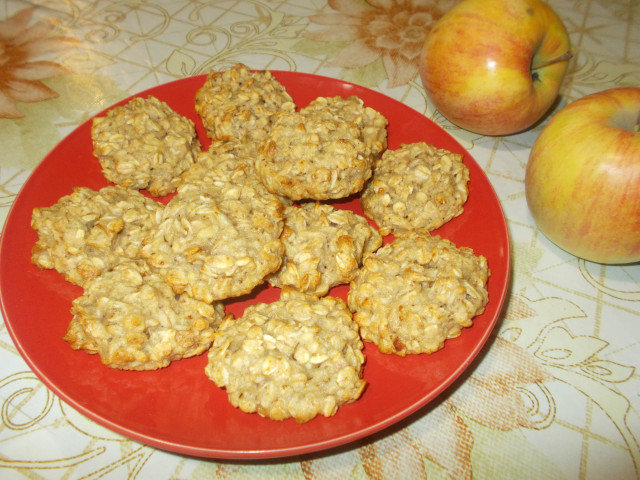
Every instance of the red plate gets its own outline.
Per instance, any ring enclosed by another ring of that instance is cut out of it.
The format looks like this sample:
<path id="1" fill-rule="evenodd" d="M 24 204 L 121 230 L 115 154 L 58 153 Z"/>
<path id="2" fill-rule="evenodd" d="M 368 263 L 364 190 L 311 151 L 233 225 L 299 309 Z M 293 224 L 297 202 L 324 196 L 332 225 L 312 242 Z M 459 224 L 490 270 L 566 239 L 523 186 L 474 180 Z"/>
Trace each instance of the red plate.
<path id="1" fill-rule="evenodd" d="M 445 348 L 432 355 L 397 356 L 380 354 L 374 345 L 367 344 L 364 376 L 368 385 L 360 400 L 341 408 L 333 418 L 318 417 L 301 426 L 290 420 L 280 422 L 245 413 L 229 405 L 225 392 L 205 377 L 206 355 L 176 362 L 164 369 L 147 372 L 117 371 L 103 366 L 97 356 L 72 350 L 62 337 L 70 320 L 70 302 L 82 293 L 81 288 L 67 283 L 54 271 L 40 271 L 30 263 L 30 251 L 37 239 L 29 224 L 33 207 L 52 205 L 75 186 L 86 186 L 96 189 L 108 185 L 92 152 L 89 121 L 80 126 L 61 142 L 37 167 L 17 197 L 6 221 L 0 245 L 0 289 L 3 313 L 7 327 L 19 351 L 39 378 L 63 400 L 93 420 L 128 437 L 153 446 L 183 454 L 217 458 L 264 458 L 297 455 L 339 446 L 374 433 L 399 421 L 434 399 L 466 369 L 481 349 L 496 323 L 506 295 L 510 262 L 509 242 L 505 219 L 499 202 L 486 176 L 469 154 L 450 136 L 427 118 L 401 103 L 374 91 L 350 83 L 309 74 L 277 71 L 273 74 L 284 84 L 298 106 L 304 106 L 318 96 L 357 95 L 389 120 L 388 135 L 389 148 L 396 149 L 402 143 L 423 141 L 464 154 L 464 160 L 470 171 L 469 196 L 464 213 L 435 232 L 486 257 L 492 273 L 489 282 L 489 302 L 486 309 L 460 337 L 447 341 Z M 209 145 L 193 107 L 194 92 L 204 83 L 204 75 L 179 80 L 141 92 L 138 96 L 154 95 L 196 123 L 203 144 Z M 279 289 L 261 287 L 254 294 L 228 304 L 227 309 L 238 317 L 248 303 L 276 300 Z M 336 204 L 362 214 L 358 199 Z M 348 286 L 333 289 L 332 294 L 345 297 Z"/>

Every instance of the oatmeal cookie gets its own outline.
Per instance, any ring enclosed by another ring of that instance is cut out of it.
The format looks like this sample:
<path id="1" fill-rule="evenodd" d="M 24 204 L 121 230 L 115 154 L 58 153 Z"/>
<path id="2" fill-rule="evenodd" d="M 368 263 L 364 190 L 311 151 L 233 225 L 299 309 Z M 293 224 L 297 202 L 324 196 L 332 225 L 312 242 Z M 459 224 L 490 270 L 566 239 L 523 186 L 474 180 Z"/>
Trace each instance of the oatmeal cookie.
<path id="1" fill-rule="evenodd" d="M 260 184 L 261 180 L 257 176 L 255 169 L 256 150 L 253 146 L 244 142 L 234 141 L 212 142 L 207 151 L 199 154 L 194 164 L 182 174 L 179 180 L 179 185 L 187 183 L 204 185 L 215 182 L 221 168 L 225 171 L 230 172 L 236 171 L 230 175 L 237 177 L 242 177 L 253 182 Z M 293 203 L 290 199 L 279 195 L 275 195 L 283 205 L 289 205 Z M 259 189 L 264 192 L 264 187 Z"/>
<path id="2" fill-rule="evenodd" d="M 252 151 L 245 143 L 236 141 L 230 141 L 226 142 L 213 142 L 207 150 L 202 152 L 197 156 L 194 164 L 182 174 L 178 185 L 191 184 L 211 185 L 219 180 L 222 172 L 223 178 L 248 178 L 250 177 L 256 181 L 260 182 L 255 173 L 254 162 L 255 164 L 255 151 Z"/>
<path id="3" fill-rule="evenodd" d="M 170 362 L 200 354 L 210 347 L 214 333 L 224 317 L 224 309 L 220 303 L 212 305 L 183 295 L 176 295 L 160 276 L 153 272 L 141 261 L 126 260 L 85 285 L 84 294 L 73 301 L 71 312 L 73 316 L 64 338 L 74 349 L 99 354 L 103 364 L 116 369 L 135 370 L 150 370 L 166 367 Z"/>
<path id="4" fill-rule="evenodd" d="M 252 72 L 246 65 L 238 64 L 225 71 L 210 71 L 204 84 L 195 94 L 195 110 L 201 118 L 208 136 L 215 141 L 240 140 L 246 139 L 248 143 L 259 143 L 266 135 L 271 126 L 273 115 L 279 111 L 294 111 L 296 107 L 286 90 L 269 71 Z"/>
<path id="5" fill-rule="evenodd" d="M 115 184 L 137 189 L 147 189 L 152 196 L 163 196 L 176 191 L 176 178 L 192 164 L 201 148 L 193 122 L 175 112 L 165 103 L 150 95 L 147 99 L 136 97 L 125 105 L 113 108 L 104 116 L 94 118 L 91 131 L 94 148 L 94 154 L 100 162 L 104 176 Z"/>
<path id="6" fill-rule="evenodd" d="M 248 413 L 256 412 L 263 416 L 276 420 L 283 420 L 292 417 L 300 424 L 318 415 L 333 416 L 340 406 L 357 400 L 364 390 L 365 382 L 361 377 L 364 358 L 362 351 L 363 345 L 358 335 L 358 330 L 344 301 L 331 296 L 320 298 L 284 288 L 280 300 L 269 304 L 261 303 L 247 307 L 242 318 L 225 320 L 216 333 L 208 355 L 209 361 L 204 373 L 218 386 L 225 388 L 232 405 Z"/>
<path id="7" fill-rule="evenodd" d="M 392 233 L 397 234 L 412 230 L 423 228 L 434 230 L 463 212 L 463 204 L 467 201 L 469 174 L 467 167 L 463 164 L 461 155 L 420 142 L 404 145 L 396 150 L 387 150 L 375 165 L 372 179 L 362 191 L 361 202 L 365 214 L 376 222 L 382 235 Z"/>
<path id="8" fill-rule="evenodd" d="M 347 284 L 352 280 L 361 264 L 363 257 L 376 250 L 382 245 L 382 239 L 378 232 L 362 217 L 349 210 L 336 209 L 332 206 L 316 203 L 306 203 L 298 207 L 292 206 L 285 209 L 285 225 L 281 238 L 285 247 L 285 254 L 282 266 L 279 271 L 266 278 L 273 285 L 279 287 L 287 285 L 304 292 L 321 296 L 327 293 L 331 287 L 341 284 Z"/>
<path id="9" fill-rule="evenodd" d="M 369 107 L 364 107 L 362 100 L 355 96 L 347 97 L 320 97 L 298 112 L 282 113 L 277 115 L 268 137 L 260 146 L 256 166 L 258 174 L 267 188 L 272 192 L 289 197 L 293 200 L 312 199 L 321 200 L 343 198 L 360 191 L 372 173 L 372 164 L 386 147 L 386 129 L 387 121 L 380 113 Z"/>
<path id="10" fill-rule="evenodd" d="M 213 159 L 210 152 L 202 152 L 195 168 L 205 167 L 202 176 L 187 174 L 187 179 L 166 206 L 157 226 L 146 239 L 141 254 L 163 277 L 177 293 L 184 293 L 208 303 L 249 293 L 254 287 L 263 282 L 264 277 L 280 267 L 284 250 L 280 237 L 283 227 L 283 206 L 277 198 L 268 192 L 255 176 L 250 174 L 251 168 L 233 156 L 222 156 Z"/>
<path id="11" fill-rule="evenodd" d="M 114 267 L 123 258 L 133 259 L 139 256 L 143 240 L 148 231 L 155 225 L 156 214 L 162 210 L 162 205 L 144 196 L 140 192 L 118 186 L 108 186 L 97 191 L 84 187 L 75 187 L 72 193 L 59 199 L 53 206 L 33 209 L 31 225 L 38 235 L 38 239 L 32 250 L 31 262 L 41 269 L 55 269 L 65 277 L 67 281 L 81 286 L 88 280 Z"/>
<path id="12" fill-rule="evenodd" d="M 348 297 L 348 304 L 360 329 L 363 340 L 375 343 L 381 352 L 401 355 L 434 352 L 442 348 L 446 339 L 459 336 L 463 327 L 471 326 L 473 317 L 482 313 L 488 300 L 486 285 L 490 273 L 484 257 L 475 255 L 471 249 L 464 247 L 457 248 L 451 241 L 429 234 L 428 230 L 424 229 L 399 235 L 394 240 L 366 258 L 363 266 L 352 282 Z"/>

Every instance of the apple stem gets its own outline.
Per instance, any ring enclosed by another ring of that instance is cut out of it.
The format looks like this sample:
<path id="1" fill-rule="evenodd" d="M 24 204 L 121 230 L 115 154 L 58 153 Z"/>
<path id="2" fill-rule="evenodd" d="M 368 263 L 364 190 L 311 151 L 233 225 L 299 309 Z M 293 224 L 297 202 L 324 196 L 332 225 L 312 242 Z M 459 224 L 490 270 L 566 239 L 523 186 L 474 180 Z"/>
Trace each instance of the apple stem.
<path id="1" fill-rule="evenodd" d="M 550 60 L 536 64 L 532 65 L 531 70 L 535 70 L 552 64 L 560 62 L 569 60 L 573 57 L 573 53 L 570 49 L 568 51 L 561 55 Z"/>

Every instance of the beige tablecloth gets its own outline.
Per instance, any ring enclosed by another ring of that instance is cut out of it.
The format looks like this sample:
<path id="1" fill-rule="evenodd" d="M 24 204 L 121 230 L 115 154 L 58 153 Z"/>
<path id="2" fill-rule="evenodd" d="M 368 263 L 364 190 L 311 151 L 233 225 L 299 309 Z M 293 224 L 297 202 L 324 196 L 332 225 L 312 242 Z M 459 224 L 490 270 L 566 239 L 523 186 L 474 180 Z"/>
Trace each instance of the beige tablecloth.
<path id="1" fill-rule="evenodd" d="M 640 474 L 640 379 L 637 372 L 640 356 L 640 265 L 605 266 L 580 260 L 554 246 L 536 228 L 526 205 L 523 179 L 529 151 L 545 122 L 524 133 L 503 137 L 486 137 L 466 132 L 448 123 L 427 101 L 417 73 L 416 59 L 427 26 L 454 3 L 431 0 L 120 0 L 1 0 L 0 7 L 0 163 L 1 214 L 4 219 L 26 178 L 42 159 L 71 130 L 112 103 L 151 86 L 243 62 L 252 68 L 300 71 L 343 79 L 380 91 L 423 113 L 451 133 L 473 156 L 486 173 L 498 195 L 508 221 L 512 251 L 512 278 L 508 296 L 496 332 L 465 382 L 451 389 L 400 428 L 335 452 L 268 462 L 229 462 L 184 457 L 137 443 L 90 421 L 57 399 L 26 366 L 3 324 L 0 330 L 0 479 L 284 478 L 339 479 L 425 478 L 434 479 L 632 479 Z M 636 0 L 550 0 L 567 27 L 575 51 L 557 109 L 586 94 L 612 87 L 640 85 L 640 3 Z M 23 48 L 11 49 L 6 46 L 20 43 Z"/>

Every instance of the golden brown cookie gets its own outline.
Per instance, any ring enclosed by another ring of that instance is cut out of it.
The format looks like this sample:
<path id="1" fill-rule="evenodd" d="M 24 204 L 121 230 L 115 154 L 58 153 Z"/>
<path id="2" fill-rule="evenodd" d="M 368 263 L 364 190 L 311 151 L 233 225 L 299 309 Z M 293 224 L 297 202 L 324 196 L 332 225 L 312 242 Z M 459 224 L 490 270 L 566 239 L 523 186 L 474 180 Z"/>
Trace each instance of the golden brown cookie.
<path id="1" fill-rule="evenodd" d="M 331 287 L 341 284 L 347 284 L 352 280 L 361 264 L 364 257 L 381 246 L 382 239 L 378 232 L 362 217 L 349 210 L 338 209 L 332 206 L 316 203 L 306 203 L 299 207 L 293 206 L 285 208 L 285 225 L 281 238 L 286 249 L 282 267 L 266 279 L 273 285 L 279 287 L 286 285 L 301 291 L 321 296 L 327 293 Z"/>
<path id="2" fill-rule="evenodd" d="M 141 261 L 127 260 L 85 284 L 84 294 L 73 302 L 71 312 L 73 316 L 64 338 L 74 349 L 98 354 L 104 364 L 112 368 L 131 370 L 150 370 L 166 367 L 170 362 L 200 354 L 209 348 L 214 332 L 224 317 L 224 310 L 221 304 L 212 305 L 191 298 L 185 295 L 176 295 L 160 276 L 153 272 Z"/>
<path id="3" fill-rule="evenodd" d="M 135 97 L 125 105 L 112 108 L 103 116 L 94 118 L 91 130 L 94 148 L 94 154 L 100 162 L 104 176 L 113 183 L 135 189 L 147 189 L 152 196 L 163 196 L 175 191 L 177 179 L 194 161 L 201 148 L 193 122 L 175 112 L 165 103 L 150 95 L 147 99 Z"/>
<path id="4" fill-rule="evenodd" d="M 210 71 L 204 84 L 195 94 L 195 110 L 201 118 L 208 136 L 215 141 L 242 140 L 256 145 L 268 134 L 274 114 L 280 111 L 295 111 L 295 104 L 286 90 L 269 71 L 251 71 L 246 65 L 238 64 L 224 71 Z"/>
<path id="5" fill-rule="evenodd" d="M 373 163 L 386 147 L 386 129 L 387 121 L 380 113 L 369 107 L 365 107 L 361 99 L 352 96 L 348 98 L 336 97 L 320 97 L 298 112 L 282 113 L 277 115 L 268 137 L 260 147 L 256 165 L 258 174 L 269 191 L 295 200 L 312 199 L 322 200 L 343 198 L 360 191 L 371 174 Z"/>
<path id="6" fill-rule="evenodd" d="M 276 196 L 269 193 L 251 171 L 251 167 L 233 155 L 214 156 L 211 152 L 203 152 L 194 168 L 203 170 L 198 174 L 186 173 L 186 180 L 166 206 L 158 224 L 145 241 L 141 254 L 173 288 L 176 293 L 186 293 L 194 298 L 209 302 L 246 294 L 263 281 L 266 276 L 280 267 L 284 250 L 280 237 L 283 227 L 283 206 Z"/>
<path id="7" fill-rule="evenodd" d="M 464 247 L 457 248 L 451 241 L 429 234 L 428 230 L 424 229 L 399 235 L 394 240 L 366 258 L 363 266 L 351 283 L 348 299 L 348 304 L 360 329 L 363 340 L 375 343 L 381 352 L 401 355 L 434 352 L 442 348 L 446 339 L 459 336 L 463 327 L 471 326 L 473 317 L 482 313 L 488 300 L 486 285 L 490 273 L 485 257 L 475 255 L 471 249 Z"/>
<path id="8" fill-rule="evenodd" d="M 382 235 L 403 233 L 412 230 L 424 228 L 434 230 L 461 213 L 468 196 L 469 171 L 463 163 L 461 155 L 420 142 L 404 145 L 398 149 L 385 151 L 380 160 L 376 163 L 371 181 L 367 184 L 361 195 L 361 203 L 365 214 L 376 222 Z"/>
<path id="9" fill-rule="evenodd" d="M 242 318 L 224 320 L 214 337 L 205 373 L 218 386 L 226 389 L 230 403 L 248 413 L 256 412 L 263 416 L 276 420 L 293 418 L 301 424 L 318 415 L 333 416 L 340 406 L 357 400 L 364 390 L 365 382 L 362 378 L 364 356 L 357 328 L 343 299 L 331 297 L 320 298 L 284 288 L 280 300 L 269 304 L 261 303 L 246 307 Z"/>
<path id="10" fill-rule="evenodd" d="M 156 217 L 162 209 L 162 205 L 144 196 L 137 191 L 118 186 L 108 186 L 97 191 L 84 187 L 75 187 L 72 193 L 59 199 L 53 206 L 33 209 L 31 225 L 38 235 L 38 240 L 32 250 L 32 263 L 42 269 L 55 269 L 71 283 L 82 285 L 88 280 L 114 267 L 123 258 L 135 259 L 139 256 L 143 240 L 150 229 L 155 225 Z"/>

